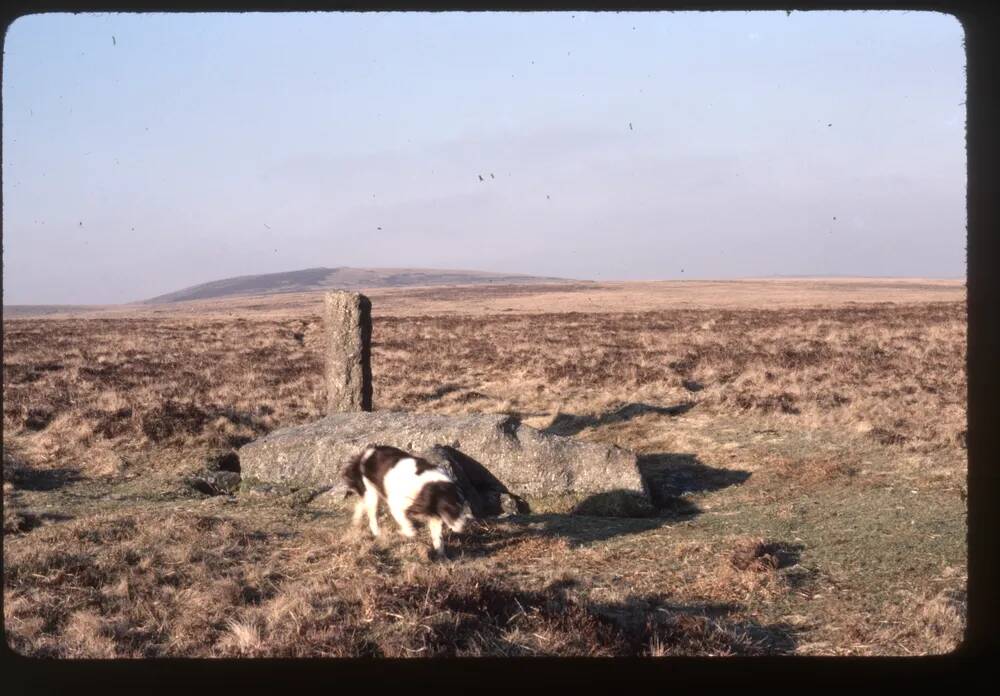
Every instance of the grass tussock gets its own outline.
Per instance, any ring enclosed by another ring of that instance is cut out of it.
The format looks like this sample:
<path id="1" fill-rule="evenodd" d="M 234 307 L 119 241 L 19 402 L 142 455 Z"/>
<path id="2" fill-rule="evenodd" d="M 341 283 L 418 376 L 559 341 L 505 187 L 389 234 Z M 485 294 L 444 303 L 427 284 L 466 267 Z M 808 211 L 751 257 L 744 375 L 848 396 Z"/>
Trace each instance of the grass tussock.
<path id="1" fill-rule="evenodd" d="M 964 590 L 946 589 L 925 589 L 899 593 L 897 600 L 887 611 L 876 615 L 854 614 L 846 617 L 845 646 L 834 651 L 839 654 L 866 655 L 895 655 L 904 656 L 949 654 L 959 648 L 965 637 L 967 597 Z M 806 645 L 804 652 L 816 652 L 815 647 L 823 648 L 822 652 L 829 652 L 831 646 L 827 644 L 816 646 Z"/>

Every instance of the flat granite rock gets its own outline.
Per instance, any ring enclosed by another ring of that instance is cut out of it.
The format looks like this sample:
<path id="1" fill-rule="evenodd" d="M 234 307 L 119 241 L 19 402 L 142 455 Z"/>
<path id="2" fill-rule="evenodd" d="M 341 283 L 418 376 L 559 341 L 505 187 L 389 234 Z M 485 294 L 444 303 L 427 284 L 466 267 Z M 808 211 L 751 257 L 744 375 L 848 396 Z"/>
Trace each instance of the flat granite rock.
<path id="1" fill-rule="evenodd" d="M 275 431 L 242 447 L 238 452 L 243 479 L 297 486 L 329 486 L 332 495 L 346 490 L 339 472 L 349 458 L 370 444 L 391 445 L 416 454 L 438 446 L 451 447 L 474 459 L 513 493 L 523 496 L 549 496 L 555 494 L 586 494 L 616 491 L 646 493 L 635 453 L 613 446 L 586 442 L 543 432 L 520 423 L 515 417 L 499 414 L 446 415 L 377 411 L 333 414 L 311 423 Z"/>

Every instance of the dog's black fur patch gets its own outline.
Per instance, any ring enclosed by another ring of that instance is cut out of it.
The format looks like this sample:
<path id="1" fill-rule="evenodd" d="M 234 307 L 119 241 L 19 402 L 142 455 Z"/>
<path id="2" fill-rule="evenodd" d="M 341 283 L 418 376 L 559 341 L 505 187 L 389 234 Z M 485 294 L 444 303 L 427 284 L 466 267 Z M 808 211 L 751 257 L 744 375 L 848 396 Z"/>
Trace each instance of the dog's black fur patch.
<path id="1" fill-rule="evenodd" d="M 407 517 L 414 521 L 419 521 L 431 517 L 439 517 L 448 522 L 453 522 L 460 517 L 464 500 L 459 487 L 454 482 L 434 481 L 424 485 L 410 507 L 407 510 Z"/>
<path id="2" fill-rule="evenodd" d="M 424 459 L 414 456 L 400 449 L 389 446 L 370 446 L 372 453 L 365 459 L 365 453 L 369 448 L 351 458 L 342 471 L 342 476 L 348 487 L 345 497 L 349 496 L 352 492 L 360 496 L 364 496 L 365 486 L 362 478 L 366 478 L 373 483 L 380 496 L 384 499 L 386 495 L 384 487 L 384 477 L 401 459 L 412 458 L 416 461 L 416 472 L 419 474 L 434 468 L 434 465 Z"/>
<path id="3" fill-rule="evenodd" d="M 425 459 L 418 457 L 414 457 L 416 464 L 416 473 L 419 475 L 423 473 L 428 470 L 436 468 L 434 465 Z"/>

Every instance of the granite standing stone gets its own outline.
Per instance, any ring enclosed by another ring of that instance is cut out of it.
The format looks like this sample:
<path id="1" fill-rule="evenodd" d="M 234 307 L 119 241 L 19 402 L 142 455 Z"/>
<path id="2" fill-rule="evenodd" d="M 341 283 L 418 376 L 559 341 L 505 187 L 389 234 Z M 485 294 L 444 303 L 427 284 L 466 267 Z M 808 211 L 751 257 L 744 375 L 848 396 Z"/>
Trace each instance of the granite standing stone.
<path id="1" fill-rule="evenodd" d="M 325 359 L 326 365 L 327 414 L 347 412 L 372 411 L 371 341 L 372 329 L 370 300 L 362 294 L 347 292 L 330 292 L 325 297 L 325 316 L 327 343 Z"/>

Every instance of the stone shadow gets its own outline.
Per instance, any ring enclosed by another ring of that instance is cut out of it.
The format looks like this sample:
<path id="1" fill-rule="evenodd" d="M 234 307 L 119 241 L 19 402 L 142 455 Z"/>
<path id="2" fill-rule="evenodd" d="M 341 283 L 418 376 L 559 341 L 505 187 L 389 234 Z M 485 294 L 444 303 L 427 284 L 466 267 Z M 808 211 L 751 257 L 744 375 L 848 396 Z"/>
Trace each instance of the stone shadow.
<path id="1" fill-rule="evenodd" d="M 654 453 L 638 455 L 639 470 L 654 505 L 658 507 L 688 493 L 709 492 L 744 483 L 751 475 L 749 471 L 710 467 L 702 463 L 696 455 L 688 453 Z"/>
<path id="2" fill-rule="evenodd" d="M 717 490 L 747 481 L 750 472 L 717 468 L 704 465 L 693 454 L 667 453 L 639 455 L 638 466 L 649 497 L 631 490 L 619 489 L 594 493 L 576 502 L 569 513 L 533 513 L 527 502 L 517 497 L 481 463 L 453 447 L 438 446 L 458 473 L 461 484 L 473 493 L 468 497 L 479 499 L 472 512 L 487 525 L 502 512 L 501 499 L 516 500 L 516 510 L 508 507 L 502 519 L 505 523 L 497 529 L 501 536 L 509 536 L 507 540 L 494 537 L 480 545 L 475 540 L 475 534 L 465 535 L 468 542 L 462 544 L 465 553 L 478 556 L 489 555 L 512 543 L 519 543 L 525 536 L 562 537 L 575 547 L 621 536 L 644 533 L 665 525 L 692 520 L 703 510 L 685 494 Z"/>
<path id="3" fill-rule="evenodd" d="M 82 480 L 80 473 L 74 469 L 67 468 L 37 469 L 26 466 L 11 466 L 5 461 L 3 476 L 5 481 L 9 482 L 17 489 L 32 491 L 52 491 Z"/>
<path id="4" fill-rule="evenodd" d="M 523 526 L 536 536 L 564 538 L 571 547 L 587 545 L 619 537 L 644 533 L 668 525 L 693 519 L 703 511 L 690 501 L 679 500 L 672 510 L 657 510 L 656 516 L 640 517 L 612 517 L 549 513 L 507 518 L 516 526 Z"/>
<path id="5" fill-rule="evenodd" d="M 447 395 L 464 390 L 461 385 L 454 383 L 445 383 L 430 392 L 424 393 L 417 396 L 419 400 L 424 402 L 437 400 Z"/>
<path id="6" fill-rule="evenodd" d="M 772 655 L 793 654 L 798 641 L 795 629 L 787 623 L 762 624 L 755 621 L 734 619 L 733 615 L 744 609 L 741 604 L 718 602 L 677 603 L 657 594 L 644 596 L 631 596 L 620 602 L 592 604 L 590 611 L 597 616 L 612 621 L 623 630 L 624 634 L 633 638 L 632 647 L 637 649 L 655 635 L 666 653 L 681 652 L 721 651 L 736 655 Z"/>
<path id="7" fill-rule="evenodd" d="M 4 529 L 5 534 L 25 533 L 33 530 L 48 522 L 60 522 L 75 519 L 72 516 L 60 513 L 44 512 L 40 513 L 24 510 L 16 510 L 5 514 Z"/>
<path id="8" fill-rule="evenodd" d="M 663 655 L 777 655 L 793 653 L 798 641 L 795 629 L 784 623 L 764 624 L 740 615 L 746 608 L 738 604 L 707 602 L 682 603 L 667 601 L 661 594 L 629 595 L 619 601 L 596 602 L 570 591 L 579 585 L 574 580 L 559 580 L 531 589 L 512 586 L 496 579 L 487 579 L 481 582 L 454 585 L 440 601 L 440 608 L 457 615 L 457 620 L 445 615 L 439 624 L 429 620 L 428 630 L 446 635 L 453 651 L 482 642 L 484 633 L 491 634 L 507 656 L 538 655 L 538 650 L 525 648 L 512 637 L 496 631 L 496 627 L 507 627 L 520 618 L 530 626 L 559 625 L 565 630 L 576 631 L 581 644 L 592 647 L 600 646 L 616 657 Z M 401 600 L 419 606 L 426 601 L 426 594 L 419 591 L 401 594 Z"/>
<path id="9" fill-rule="evenodd" d="M 694 407 L 694 403 L 687 402 L 671 406 L 660 406 L 636 402 L 631 402 L 620 407 L 597 415 L 577 415 L 560 413 L 543 432 L 550 434 L 566 436 L 573 436 L 588 428 L 628 421 L 643 415 L 650 414 L 677 416 L 687 412 Z"/>
<path id="10" fill-rule="evenodd" d="M 583 500 L 571 513 L 534 513 L 510 515 L 505 517 L 481 519 L 464 533 L 452 536 L 458 538 L 461 555 L 468 557 L 488 557 L 510 546 L 522 543 L 530 539 L 563 539 L 572 547 L 584 546 L 618 537 L 644 533 L 668 525 L 691 520 L 701 513 L 701 509 L 692 502 L 682 498 L 675 499 L 658 508 L 648 508 L 639 516 L 581 514 L 578 510 L 587 509 L 590 498 L 607 495 L 603 493 Z M 634 491 L 611 491 L 611 495 L 635 495 Z"/>

